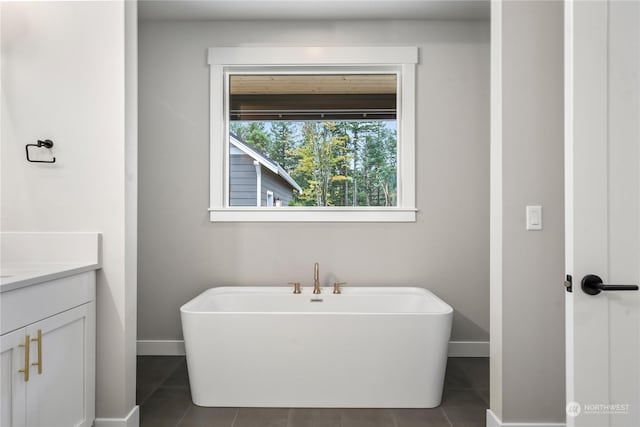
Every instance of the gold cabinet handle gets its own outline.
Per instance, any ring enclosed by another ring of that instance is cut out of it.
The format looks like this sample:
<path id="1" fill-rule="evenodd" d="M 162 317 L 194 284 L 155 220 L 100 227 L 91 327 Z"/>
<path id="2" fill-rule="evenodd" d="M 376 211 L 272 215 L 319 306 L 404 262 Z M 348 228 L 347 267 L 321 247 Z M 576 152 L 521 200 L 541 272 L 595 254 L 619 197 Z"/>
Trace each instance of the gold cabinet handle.
<path id="1" fill-rule="evenodd" d="M 30 336 L 26 335 L 24 344 L 19 344 L 19 347 L 23 347 L 25 349 L 24 352 L 24 369 L 21 369 L 17 372 L 25 374 L 24 375 L 24 381 L 27 382 L 29 381 L 30 355 L 29 356 L 30 348 Z"/>
<path id="2" fill-rule="evenodd" d="M 42 333 L 41 329 L 38 329 L 37 334 L 37 338 L 34 338 L 30 340 L 33 341 L 37 342 L 37 362 L 31 363 L 31 365 L 39 367 L 38 368 L 38 374 L 42 374 Z"/>

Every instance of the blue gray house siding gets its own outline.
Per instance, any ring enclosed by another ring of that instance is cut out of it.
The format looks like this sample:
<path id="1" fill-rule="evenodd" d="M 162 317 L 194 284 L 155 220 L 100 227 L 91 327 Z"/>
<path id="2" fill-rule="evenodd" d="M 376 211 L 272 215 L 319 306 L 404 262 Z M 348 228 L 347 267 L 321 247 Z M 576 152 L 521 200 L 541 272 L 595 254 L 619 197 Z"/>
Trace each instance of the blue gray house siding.
<path id="1" fill-rule="evenodd" d="M 288 206 L 290 201 L 293 197 L 293 191 L 290 185 L 279 176 L 275 174 L 266 168 L 262 168 L 262 190 L 261 192 L 262 206 L 266 206 L 267 196 L 267 191 L 272 191 L 274 194 L 274 200 L 280 199 L 282 202 L 282 206 Z"/>
<path id="2" fill-rule="evenodd" d="M 241 154 L 232 154 L 230 157 L 230 206 L 256 206 L 256 169 L 253 163 L 253 158 L 243 153 Z M 261 195 L 261 205 L 266 207 L 267 201 L 267 191 L 272 191 L 274 194 L 274 200 L 279 199 L 282 201 L 282 206 L 287 206 L 293 197 L 293 190 L 289 184 L 276 174 L 261 166 L 261 180 L 262 184 Z"/>
<path id="3" fill-rule="evenodd" d="M 235 154 L 230 156 L 230 186 L 229 190 L 230 196 L 230 206 L 256 206 L 256 170 L 251 157 L 245 154 Z"/>

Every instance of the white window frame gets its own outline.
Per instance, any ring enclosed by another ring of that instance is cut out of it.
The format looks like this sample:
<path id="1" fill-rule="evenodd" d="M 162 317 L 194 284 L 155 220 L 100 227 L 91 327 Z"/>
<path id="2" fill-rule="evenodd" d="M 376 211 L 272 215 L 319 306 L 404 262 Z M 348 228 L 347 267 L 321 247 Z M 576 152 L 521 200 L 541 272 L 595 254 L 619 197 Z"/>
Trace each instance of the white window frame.
<path id="1" fill-rule="evenodd" d="M 368 47 L 213 47 L 208 49 L 208 61 L 210 71 L 210 221 L 217 222 L 414 222 L 416 218 L 415 193 L 415 68 L 418 61 L 418 47 Z M 350 72 L 355 74 L 370 73 L 396 73 L 398 77 L 398 141 L 397 164 L 398 175 L 397 190 L 397 206 L 391 207 L 290 207 L 284 208 L 250 207 L 231 207 L 228 200 L 229 176 L 228 82 L 229 74 L 248 73 L 275 73 L 273 72 L 331 74 Z"/>

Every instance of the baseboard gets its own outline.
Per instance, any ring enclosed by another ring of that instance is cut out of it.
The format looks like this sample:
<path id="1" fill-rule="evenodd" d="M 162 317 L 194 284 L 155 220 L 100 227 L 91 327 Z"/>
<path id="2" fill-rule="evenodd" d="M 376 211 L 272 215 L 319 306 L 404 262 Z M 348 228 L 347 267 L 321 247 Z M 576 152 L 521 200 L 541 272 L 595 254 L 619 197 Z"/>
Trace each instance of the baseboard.
<path id="1" fill-rule="evenodd" d="M 140 406 L 136 405 L 125 418 L 96 418 L 94 423 L 94 427 L 139 427 L 140 423 L 139 407 Z"/>
<path id="2" fill-rule="evenodd" d="M 137 340 L 137 355 L 153 355 L 176 356 L 181 356 L 185 355 L 184 341 L 180 340 Z M 489 341 L 451 341 L 449 344 L 449 357 L 489 357 Z"/>
<path id="3" fill-rule="evenodd" d="M 491 409 L 488 409 L 487 412 L 486 423 L 486 427 L 564 427 L 567 425 L 564 423 L 538 423 L 534 422 L 522 423 L 503 422 L 493 413 Z"/>
<path id="4" fill-rule="evenodd" d="M 450 341 L 449 344 L 448 357 L 489 357 L 489 341 Z"/>

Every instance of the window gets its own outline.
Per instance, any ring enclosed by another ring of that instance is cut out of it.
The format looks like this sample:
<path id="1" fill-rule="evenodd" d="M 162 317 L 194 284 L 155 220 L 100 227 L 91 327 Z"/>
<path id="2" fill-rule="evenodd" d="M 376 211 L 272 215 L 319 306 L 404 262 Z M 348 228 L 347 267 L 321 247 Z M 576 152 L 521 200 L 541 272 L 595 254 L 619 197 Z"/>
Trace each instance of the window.
<path id="1" fill-rule="evenodd" d="M 211 70 L 211 193 L 210 220 L 219 221 L 415 221 L 414 113 L 415 64 L 417 60 L 417 48 L 405 47 L 353 48 L 212 48 L 208 50 Z"/>

